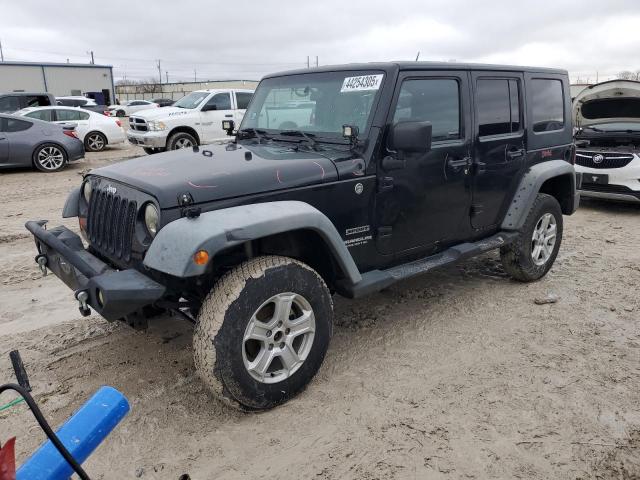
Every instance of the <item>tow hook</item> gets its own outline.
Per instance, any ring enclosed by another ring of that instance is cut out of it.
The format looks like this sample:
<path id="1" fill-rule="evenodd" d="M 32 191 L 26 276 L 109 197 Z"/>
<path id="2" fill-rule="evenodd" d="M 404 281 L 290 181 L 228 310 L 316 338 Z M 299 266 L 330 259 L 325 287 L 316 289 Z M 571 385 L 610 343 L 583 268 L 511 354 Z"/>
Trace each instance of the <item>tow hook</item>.
<path id="1" fill-rule="evenodd" d="M 76 293 L 76 298 L 79 303 L 79 310 L 82 316 L 86 317 L 90 315 L 91 311 L 87 303 L 89 296 L 87 292 L 83 290 Z"/>
<path id="2" fill-rule="evenodd" d="M 39 268 L 42 273 L 42 277 L 47 276 L 48 271 L 47 270 L 47 259 L 45 255 L 44 254 L 40 254 L 35 257 L 35 259 L 38 264 Z"/>

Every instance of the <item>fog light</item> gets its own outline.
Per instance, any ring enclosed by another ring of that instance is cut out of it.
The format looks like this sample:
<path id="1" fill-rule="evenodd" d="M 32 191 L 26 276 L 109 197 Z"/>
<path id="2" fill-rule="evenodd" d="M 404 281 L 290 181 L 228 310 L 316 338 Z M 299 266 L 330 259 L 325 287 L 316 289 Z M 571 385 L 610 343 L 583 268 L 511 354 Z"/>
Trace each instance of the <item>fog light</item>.
<path id="1" fill-rule="evenodd" d="M 199 250 L 194 254 L 193 259 L 194 263 L 197 265 L 206 265 L 209 259 L 209 255 L 207 251 L 203 250 Z"/>

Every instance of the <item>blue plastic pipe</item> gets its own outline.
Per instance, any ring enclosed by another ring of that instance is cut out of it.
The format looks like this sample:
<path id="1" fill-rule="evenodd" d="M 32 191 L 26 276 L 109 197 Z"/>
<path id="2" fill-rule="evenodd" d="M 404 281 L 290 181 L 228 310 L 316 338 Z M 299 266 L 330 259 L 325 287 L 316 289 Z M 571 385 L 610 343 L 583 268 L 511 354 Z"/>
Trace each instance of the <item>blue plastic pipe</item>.
<path id="1" fill-rule="evenodd" d="M 56 433 L 61 441 L 78 463 L 82 464 L 125 416 L 130 410 L 129 404 L 124 395 L 114 388 L 107 386 L 102 386 Z M 68 479 L 74 473 L 71 467 L 61 455 L 51 442 L 47 441 L 33 454 L 26 461 L 17 471 L 16 480 L 59 480 Z"/>

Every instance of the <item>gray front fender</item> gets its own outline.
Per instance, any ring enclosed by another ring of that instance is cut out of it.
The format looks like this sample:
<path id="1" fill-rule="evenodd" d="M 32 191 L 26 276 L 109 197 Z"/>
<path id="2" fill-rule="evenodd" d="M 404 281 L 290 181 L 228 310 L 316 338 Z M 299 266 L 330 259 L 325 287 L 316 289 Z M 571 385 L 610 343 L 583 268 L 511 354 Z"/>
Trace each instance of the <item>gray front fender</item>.
<path id="1" fill-rule="evenodd" d="M 573 165 L 563 160 L 551 160 L 533 165 L 524 175 L 516 191 L 512 202 L 504 218 L 501 226 L 503 230 L 517 230 L 522 227 L 540 189 L 544 182 L 552 178 L 570 174 L 572 187 L 572 199 L 575 195 L 576 189 L 575 170 Z"/>
<path id="2" fill-rule="evenodd" d="M 80 187 L 75 187 L 69 194 L 66 200 L 63 208 L 62 217 L 65 218 L 69 218 L 78 217 L 79 211 Z"/>
<path id="3" fill-rule="evenodd" d="M 306 203 L 298 201 L 277 201 L 233 207 L 204 213 L 195 219 L 182 218 L 166 225 L 158 233 L 145 256 L 144 265 L 155 270 L 179 277 L 191 277 L 205 273 L 206 266 L 197 265 L 192 261 L 194 253 L 200 250 L 206 250 L 214 263 L 217 253 L 227 248 L 274 234 L 303 229 L 313 230 L 321 236 L 349 281 L 356 284 L 362 278 L 354 261 L 334 225 L 323 213 Z"/>

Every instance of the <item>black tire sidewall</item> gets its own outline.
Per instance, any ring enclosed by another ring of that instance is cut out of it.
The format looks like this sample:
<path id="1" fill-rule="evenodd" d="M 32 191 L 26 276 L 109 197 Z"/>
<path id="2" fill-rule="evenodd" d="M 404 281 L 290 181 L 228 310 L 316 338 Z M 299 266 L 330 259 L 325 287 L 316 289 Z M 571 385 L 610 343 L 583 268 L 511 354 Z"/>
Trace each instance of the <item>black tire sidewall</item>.
<path id="1" fill-rule="evenodd" d="M 37 169 L 43 172 L 48 173 L 57 172 L 63 169 L 67 165 L 68 161 L 68 157 L 67 153 L 65 149 L 59 145 L 52 143 L 47 143 L 39 146 L 34 150 L 33 155 L 33 163 Z M 47 147 L 55 147 L 59 149 L 62 153 L 63 157 L 63 163 L 57 168 L 53 170 L 44 168 L 38 161 L 38 155 L 40 151 Z"/>
<path id="2" fill-rule="evenodd" d="M 105 135 L 100 132 L 96 131 L 91 131 L 86 135 L 84 143 L 85 149 L 90 152 L 97 152 L 102 151 L 106 148 L 107 144 L 107 139 Z M 102 137 L 103 142 L 103 146 L 102 148 L 98 150 L 94 150 L 89 147 L 89 137 L 93 135 L 98 135 Z"/>
<path id="3" fill-rule="evenodd" d="M 559 204 L 555 198 L 549 195 L 539 194 L 529 215 L 528 216 L 522 231 L 522 237 L 519 242 L 521 251 L 518 252 L 518 259 L 522 270 L 530 277 L 534 279 L 542 278 L 552 267 L 558 254 L 562 239 L 563 231 L 563 218 L 561 209 Z M 545 213 L 550 213 L 554 216 L 557 228 L 556 233 L 556 239 L 552 253 L 549 259 L 542 265 L 537 265 L 533 262 L 532 251 L 533 232 L 537 224 L 541 218 Z"/>
<path id="4" fill-rule="evenodd" d="M 170 137 L 168 142 L 167 143 L 167 149 L 170 150 L 176 150 L 175 145 L 177 141 L 181 138 L 185 138 L 185 137 L 192 141 L 192 145 L 195 146 L 197 145 L 197 142 L 193 135 L 190 134 L 185 132 L 180 132 L 175 134 L 174 134 Z"/>
<path id="5" fill-rule="evenodd" d="M 268 268 L 262 277 L 248 279 L 240 295 L 229 307 L 225 313 L 224 321 L 214 340 L 216 355 L 215 372 L 226 390 L 245 407 L 251 409 L 259 409 L 270 408 L 283 402 L 296 395 L 311 381 L 323 362 L 332 334 L 332 305 L 328 290 L 316 273 L 295 263 Z M 310 303 L 315 315 L 316 328 L 312 348 L 302 366 L 288 379 L 272 384 L 261 383 L 253 378 L 245 368 L 242 353 L 245 329 L 251 317 L 263 303 L 273 296 L 285 292 L 293 292 L 301 295 Z"/>

